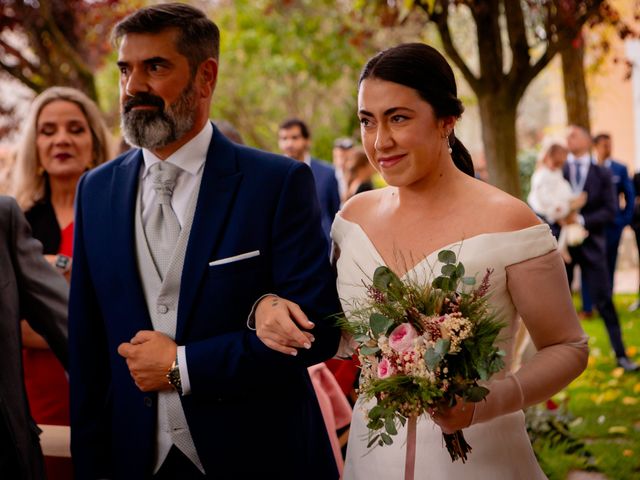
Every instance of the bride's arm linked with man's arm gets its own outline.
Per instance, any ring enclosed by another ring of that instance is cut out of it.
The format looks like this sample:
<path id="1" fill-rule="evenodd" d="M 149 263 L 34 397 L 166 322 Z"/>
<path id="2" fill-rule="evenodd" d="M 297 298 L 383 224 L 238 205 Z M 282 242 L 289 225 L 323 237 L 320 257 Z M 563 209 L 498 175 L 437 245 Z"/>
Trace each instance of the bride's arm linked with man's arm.
<path id="1" fill-rule="evenodd" d="M 588 356 L 588 338 L 580 326 L 570 295 L 564 264 L 558 250 L 507 267 L 507 286 L 514 304 L 533 340 L 537 353 L 515 373 L 508 372 L 504 377 L 490 380 L 487 386 L 491 392 L 484 401 L 472 404 L 473 416 L 468 426 L 490 420 L 499 416 L 508 414 L 546 400 L 566 386 L 586 368 Z M 279 315 L 260 316 L 260 310 L 256 316 L 256 326 L 258 337 L 278 348 L 303 348 L 302 329 L 312 328 L 303 315 L 289 315 L 283 310 Z M 354 352 L 349 338 L 343 335 L 337 357 Z M 449 421 L 466 420 L 470 412 L 452 415 Z M 294 303 L 285 301 L 293 309 L 300 309 Z"/>

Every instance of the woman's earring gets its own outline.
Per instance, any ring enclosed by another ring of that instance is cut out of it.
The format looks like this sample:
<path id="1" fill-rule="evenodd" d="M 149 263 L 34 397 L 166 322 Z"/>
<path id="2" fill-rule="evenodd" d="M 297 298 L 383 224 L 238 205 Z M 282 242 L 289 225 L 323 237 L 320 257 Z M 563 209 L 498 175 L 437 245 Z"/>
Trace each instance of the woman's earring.
<path id="1" fill-rule="evenodd" d="M 446 135 L 447 145 L 449 154 L 453 153 L 452 152 L 452 150 L 449 138 L 450 137 L 450 133 Z"/>
<path id="2" fill-rule="evenodd" d="M 44 173 L 44 169 L 40 164 L 37 168 L 37 175 L 39 176 L 43 176 Z"/>

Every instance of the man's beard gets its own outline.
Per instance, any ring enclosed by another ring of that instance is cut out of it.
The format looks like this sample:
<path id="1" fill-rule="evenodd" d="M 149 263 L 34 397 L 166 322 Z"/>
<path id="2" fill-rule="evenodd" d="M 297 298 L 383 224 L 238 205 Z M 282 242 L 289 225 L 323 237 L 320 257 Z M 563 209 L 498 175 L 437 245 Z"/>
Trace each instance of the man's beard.
<path id="1" fill-rule="evenodd" d="M 141 92 L 128 98 L 124 104 L 121 119 L 121 130 L 126 141 L 131 145 L 152 150 L 164 147 L 183 137 L 187 132 L 193 128 L 195 121 L 195 91 L 192 84 L 184 89 L 179 98 L 165 109 L 164 101 L 160 97 L 145 92 Z M 156 106 L 157 110 L 133 110 L 133 107 L 140 105 L 149 106 Z"/>

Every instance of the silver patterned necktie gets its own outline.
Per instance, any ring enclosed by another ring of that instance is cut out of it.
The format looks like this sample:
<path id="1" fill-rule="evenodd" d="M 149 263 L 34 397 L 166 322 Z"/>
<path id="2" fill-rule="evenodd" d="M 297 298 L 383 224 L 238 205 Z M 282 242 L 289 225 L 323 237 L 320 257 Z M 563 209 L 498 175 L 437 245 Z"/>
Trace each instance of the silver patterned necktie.
<path id="1" fill-rule="evenodd" d="M 177 177 L 181 171 L 179 167 L 161 160 L 150 167 L 149 172 L 156 198 L 149 218 L 145 227 L 145 232 L 151 254 L 160 276 L 164 279 L 174 252 L 181 229 L 177 216 L 171 205 L 171 199 L 176 183 Z"/>
<path id="2" fill-rule="evenodd" d="M 144 228 L 150 253 L 163 281 L 166 277 L 180 235 L 181 229 L 177 216 L 171 205 L 171 200 L 178 176 L 183 171 L 178 167 L 165 161 L 160 161 L 150 166 L 149 173 L 155 193 L 155 200 L 151 210 L 151 214 Z M 200 470 L 204 471 L 188 429 L 178 392 L 161 392 L 162 398 L 160 404 L 164 403 L 166 407 L 168 424 L 172 441 Z M 153 328 L 174 338 L 176 325 L 175 318 L 171 320 L 169 316 L 164 315 L 159 317 Z"/>

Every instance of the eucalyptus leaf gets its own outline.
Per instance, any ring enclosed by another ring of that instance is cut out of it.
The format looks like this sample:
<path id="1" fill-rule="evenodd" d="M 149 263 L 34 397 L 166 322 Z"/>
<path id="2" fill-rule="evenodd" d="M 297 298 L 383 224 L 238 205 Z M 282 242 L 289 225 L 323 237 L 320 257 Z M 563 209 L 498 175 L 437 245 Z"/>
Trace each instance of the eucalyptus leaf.
<path id="1" fill-rule="evenodd" d="M 369 448 L 375 444 L 379 439 L 379 435 L 375 435 L 375 436 L 371 438 L 367 445 L 367 448 Z"/>
<path id="2" fill-rule="evenodd" d="M 480 386 L 473 386 L 468 389 L 465 393 L 464 398 L 471 402 L 478 402 L 484 399 L 488 394 L 490 389 Z"/>
<path id="3" fill-rule="evenodd" d="M 360 348 L 360 352 L 364 355 L 372 355 L 380 351 L 380 348 L 376 346 L 376 347 L 363 346 Z"/>
<path id="4" fill-rule="evenodd" d="M 375 337 L 386 334 L 388 329 L 392 326 L 394 322 L 390 319 L 383 315 L 379 313 L 372 313 L 370 316 L 370 326 L 373 333 Z"/>
<path id="5" fill-rule="evenodd" d="M 450 280 L 448 277 L 442 276 L 437 276 L 432 283 L 433 287 L 436 288 L 440 289 L 444 291 L 448 291 L 451 290 L 450 285 Z"/>
<path id="6" fill-rule="evenodd" d="M 374 420 L 370 420 L 367 424 L 367 428 L 374 431 L 380 429 L 384 426 L 384 421 L 379 418 L 378 418 Z"/>
<path id="7" fill-rule="evenodd" d="M 362 344 L 367 342 L 372 339 L 371 338 L 369 335 L 365 334 L 359 334 L 354 336 L 354 339 L 357 343 Z"/>
<path id="8" fill-rule="evenodd" d="M 393 442 L 392 437 L 385 433 L 381 433 L 380 436 L 385 445 L 389 445 L 393 444 Z"/>
<path id="9" fill-rule="evenodd" d="M 450 264 L 455 264 L 456 262 L 456 256 L 454 252 L 450 250 L 443 250 L 438 253 L 438 259 L 441 263 Z"/>
<path id="10" fill-rule="evenodd" d="M 441 272 L 444 276 L 451 277 L 456 271 L 456 266 L 452 264 L 446 264 L 441 267 Z"/>
<path id="11" fill-rule="evenodd" d="M 397 434 L 397 430 L 393 417 L 388 417 L 385 421 L 385 428 L 386 432 L 390 435 L 395 435 Z"/>
<path id="12" fill-rule="evenodd" d="M 463 264 L 462 263 L 458 263 L 456 267 L 456 277 L 461 278 L 463 277 L 465 273 L 465 269 Z"/>
<path id="13" fill-rule="evenodd" d="M 377 419 L 385 413 L 385 408 L 379 405 L 374 405 L 368 413 L 368 417 L 372 420 Z"/>
<path id="14" fill-rule="evenodd" d="M 375 271 L 373 277 L 373 286 L 381 291 L 385 291 L 389 289 L 389 286 L 400 282 L 400 280 L 395 273 L 385 266 L 379 266 Z"/>
<path id="15" fill-rule="evenodd" d="M 433 371 L 440 361 L 442 357 L 437 353 L 434 348 L 428 348 L 425 352 L 424 357 L 425 363 L 427 367 L 430 371 Z"/>
<path id="16" fill-rule="evenodd" d="M 462 283 L 465 285 L 472 286 L 476 284 L 476 280 L 475 277 L 463 277 L 462 279 Z"/>
<path id="17" fill-rule="evenodd" d="M 441 339 L 437 340 L 434 348 L 436 353 L 441 356 L 442 359 L 449 351 L 450 345 L 450 340 L 441 338 Z"/>

